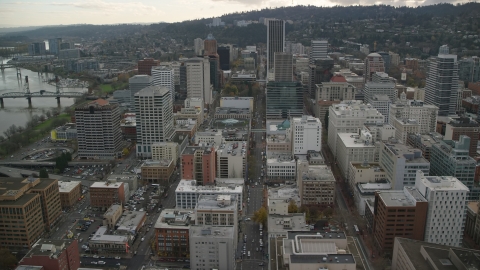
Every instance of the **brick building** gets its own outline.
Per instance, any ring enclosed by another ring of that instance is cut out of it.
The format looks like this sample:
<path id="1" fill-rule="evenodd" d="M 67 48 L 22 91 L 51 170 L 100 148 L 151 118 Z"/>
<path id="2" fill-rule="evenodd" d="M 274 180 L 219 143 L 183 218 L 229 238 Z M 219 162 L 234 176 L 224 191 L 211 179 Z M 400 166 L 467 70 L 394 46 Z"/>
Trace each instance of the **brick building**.
<path id="1" fill-rule="evenodd" d="M 126 183 L 116 182 L 118 183 L 100 182 L 94 182 L 90 187 L 90 198 L 92 207 L 100 207 L 107 208 L 111 206 L 112 204 L 117 203 L 125 204 L 125 193 L 129 191 L 125 187 Z"/>
<path id="2" fill-rule="evenodd" d="M 182 179 L 189 180 L 197 180 L 197 183 L 201 185 L 206 185 L 213 184 L 216 177 L 216 165 L 215 150 L 213 147 L 191 146 L 187 146 L 183 152 L 181 157 L 182 175 Z"/>
<path id="3" fill-rule="evenodd" d="M 62 240 L 40 239 L 18 263 L 20 265 L 28 265 L 43 266 L 45 270 L 76 270 L 80 268 L 80 257 L 77 240 Z"/>
<path id="4" fill-rule="evenodd" d="M 139 60 L 138 63 L 138 75 L 150 75 L 151 77 L 151 70 L 153 66 L 159 66 L 160 64 L 160 60 L 156 60 L 152 58 L 144 58 L 143 60 Z"/>
<path id="5" fill-rule="evenodd" d="M 184 210 L 186 211 L 171 209 L 164 209 L 161 213 L 155 224 L 155 248 L 158 256 L 164 258 L 168 257 L 171 258 L 189 258 L 189 232 L 190 224 L 194 224 L 196 222 L 192 218 L 191 212 Z"/>
<path id="6" fill-rule="evenodd" d="M 460 117 L 446 124 L 444 140 L 451 140 L 458 141 L 461 135 L 465 135 L 470 137 L 470 142 L 469 155 L 475 158 L 477 150 L 477 146 L 480 134 L 480 124 L 477 122 L 465 117 Z"/>
<path id="7" fill-rule="evenodd" d="M 74 181 L 66 182 L 60 181 L 58 182 L 60 197 L 60 202 L 63 209 L 67 209 L 73 207 L 74 204 L 78 201 L 81 196 L 82 189 L 81 188 L 81 181 Z"/>
<path id="8" fill-rule="evenodd" d="M 159 184 L 163 186 L 168 186 L 169 180 L 175 169 L 175 166 L 172 159 L 163 159 L 159 160 L 147 160 L 142 164 L 141 169 L 142 180 L 146 183 L 153 184 Z"/>

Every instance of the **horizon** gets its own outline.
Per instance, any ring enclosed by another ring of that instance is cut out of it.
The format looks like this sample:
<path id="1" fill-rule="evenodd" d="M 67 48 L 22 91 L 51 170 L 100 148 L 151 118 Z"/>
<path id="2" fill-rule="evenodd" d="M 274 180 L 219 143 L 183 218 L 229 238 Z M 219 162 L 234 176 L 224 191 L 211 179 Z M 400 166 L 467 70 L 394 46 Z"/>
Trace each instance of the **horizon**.
<path id="1" fill-rule="evenodd" d="M 217 17 L 238 12 L 250 12 L 259 11 L 266 8 L 270 9 L 284 7 L 313 5 L 318 7 L 349 6 L 369 6 L 382 4 L 397 7 L 410 7 L 425 6 L 444 3 L 453 4 L 464 4 L 472 1 L 451 1 L 427 0 L 421 1 L 413 0 L 403 1 L 395 0 L 390 2 L 368 1 L 364 0 L 359 2 L 348 0 L 316 0 L 312 1 L 302 0 L 197 0 L 193 6 L 188 0 L 178 0 L 174 2 L 163 0 L 142 0 L 138 1 L 122 0 L 115 2 L 108 0 L 89 0 L 85 1 L 63 0 L 59 2 L 52 2 L 45 0 L 40 0 L 33 2 L 21 0 L 13 2 L 6 2 L 0 3 L 0 28 L 35 27 L 78 25 L 86 24 L 93 25 L 138 24 L 172 23 Z"/>

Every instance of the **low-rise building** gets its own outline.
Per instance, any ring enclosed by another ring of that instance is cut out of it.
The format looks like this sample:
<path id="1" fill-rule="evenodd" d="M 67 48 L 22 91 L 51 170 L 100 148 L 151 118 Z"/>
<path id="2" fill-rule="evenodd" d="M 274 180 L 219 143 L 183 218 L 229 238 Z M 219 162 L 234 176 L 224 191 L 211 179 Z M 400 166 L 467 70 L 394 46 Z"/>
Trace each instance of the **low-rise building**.
<path id="1" fill-rule="evenodd" d="M 110 184 L 117 183 L 124 183 L 128 185 L 128 191 L 129 194 L 133 194 L 138 188 L 138 178 L 136 174 L 127 175 L 125 174 L 112 174 L 108 176 L 107 180 Z"/>
<path id="2" fill-rule="evenodd" d="M 71 182 L 58 181 L 59 190 L 60 198 L 60 202 L 63 209 L 67 209 L 72 208 L 75 203 L 77 203 L 82 194 L 81 183 L 81 181 L 69 181 Z"/>
<path id="3" fill-rule="evenodd" d="M 219 269 L 232 270 L 236 269 L 236 237 L 234 227 L 230 226 L 218 226 L 196 225 L 190 227 L 190 231 L 189 235 L 190 239 L 190 269 L 198 270 L 207 269 Z"/>
<path id="4" fill-rule="evenodd" d="M 242 211 L 243 193 L 243 185 L 235 185 L 233 184 L 225 186 L 197 186 L 197 180 L 189 180 L 181 179 L 175 191 L 176 203 L 176 207 L 180 209 L 193 209 L 196 207 L 199 195 L 232 195 L 236 200 L 238 209 Z"/>
<path id="5" fill-rule="evenodd" d="M 179 118 L 175 120 L 175 134 L 177 134 L 190 137 L 194 137 L 194 136 L 197 131 L 197 130 L 199 123 L 195 120 L 188 118 Z"/>
<path id="6" fill-rule="evenodd" d="M 240 97 L 237 96 L 233 97 L 221 97 L 220 100 L 220 107 L 242 108 L 250 109 L 248 110 L 253 111 L 254 107 L 254 98 L 252 97 Z"/>
<path id="7" fill-rule="evenodd" d="M 299 190 L 295 185 L 284 185 L 282 186 L 268 189 L 268 193 L 267 208 L 269 214 L 274 215 L 289 215 L 288 209 L 289 203 L 293 200 L 297 206 L 297 207 L 301 205 Z"/>
<path id="8" fill-rule="evenodd" d="M 282 237 L 287 236 L 288 231 L 310 231 L 310 227 L 306 225 L 305 213 L 290 213 L 286 215 L 273 214 L 269 214 L 267 222 L 268 226 L 268 232 L 269 238 Z"/>
<path id="9" fill-rule="evenodd" d="M 174 209 L 163 209 L 155 224 L 155 247 L 158 257 L 181 258 L 189 258 L 190 250 L 190 238 L 189 234 L 190 226 L 196 222 L 192 211 L 185 211 Z"/>
<path id="10" fill-rule="evenodd" d="M 228 119 L 232 118 L 241 119 L 247 119 L 251 118 L 251 115 L 252 111 L 248 108 L 241 108 L 221 107 L 217 107 L 215 111 L 214 118 L 215 119 Z"/>
<path id="11" fill-rule="evenodd" d="M 114 230 L 117 222 L 120 217 L 122 216 L 123 208 L 122 206 L 118 204 L 113 204 L 115 205 L 110 206 L 104 214 L 103 217 L 103 226 L 105 226 L 110 230 Z"/>
<path id="12" fill-rule="evenodd" d="M 175 170 L 175 166 L 172 159 L 161 159 L 159 160 L 145 160 L 141 167 L 141 173 L 142 179 L 144 183 L 153 184 L 158 184 L 162 186 L 169 186 L 171 177 Z"/>
<path id="13" fill-rule="evenodd" d="M 222 135 L 221 131 L 208 131 L 204 132 L 197 132 L 195 135 L 194 141 L 196 145 L 200 145 L 201 144 L 205 146 L 206 145 L 214 145 L 219 146 L 225 141 Z"/>
<path id="14" fill-rule="evenodd" d="M 77 137 L 77 133 L 76 124 L 74 123 L 68 123 L 64 125 L 59 127 L 58 127 L 51 131 L 51 135 L 50 137 L 53 142 L 57 142 L 58 141 L 63 142 L 71 140 L 75 140 Z"/>
<path id="15" fill-rule="evenodd" d="M 314 206 L 321 208 L 334 207 L 335 199 L 335 190 L 336 182 L 332 172 L 327 165 L 309 165 L 307 161 L 298 161 L 297 177 L 296 181 L 298 186 L 301 201 L 301 205 Z"/>
<path id="16" fill-rule="evenodd" d="M 124 211 L 115 226 L 116 231 L 121 234 L 128 235 L 133 234 L 131 235 L 138 233 L 139 231 L 144 225 L 146 221 L 146 212 L 142 211 Z"/>
<path id="17" fill-rule="evenodd" d="M 90 240 L 89 245 L 90 251 L 94 253 L 109 254 L 124 254 L 129 253 L 130 249 L 129 245 L 133 242 L 133 235 L 111 235 L 107 234 L 108 230 L 107 226 L 101 226 L 94 234 Z"/>
<path id="18" fill-rule="evenodd" d="M 292 135 L 290 127 L 290 120 L 284 120 L 282 121 L 267 121 L 266 124 L 267 129 L 266 132 L 266 148 L 267 152 L 290 152 L 291 154 L 292 148 L 292 138 L 291 140 Z"/>
<path id="19" fill-rule="evenodd" d="M 294 158 L 291 153 L 279 152 L 267 152 L 266 170 L 267 174 L 266 175 L 269 181 L 284 180 L 291 180 L 295 179 L 296 163 Z"/>
<path id="20" fill-rule="evenodd" d="M 350 185 L 351 191 L 355 189 L 358 183 L 377 183 L 386 180 L 386 174 L 384 170 L 380 166 L 378 162 L 369 162 L 363 161 L 365 162 L 350 162 L 349 170 L 348 177 L 349 175 L 348 182 Z"/>
<path id="21" fill-rule="evenodd" d="M 416 134 L 420 133 L 421 129 L 421 125 L 419 123 L 416 119 L 399 119 L 395 118 L 390 120 L 390 121 L 392 125 L 395 129 L 395 139 L 405 144 L 407 140 L 407 136 L 410 134 Z"/>
<path id="22" fill-rule="evenodd" d="M 41 266 L 43 270 L 53 270 L 76 269 L 80 269 L 80 257 L 78 245 L 78 240 L 65 240 L 43 239 L 39 239 L 28 252 L 18 263 L 19 265 L 30 266 Z"/>
<path id="23" fill-rule="evenodd" d="M 356 133 L 339 133 L 337 136 L 337 163 L 343 176 L 349 179 L 349 167 L 351 162 L 378 162 L 378 150 L 374 142 L 373 142 L 371 134 L 365 129 L 361 129 Z"/>
<path id="24" fill-rule="evenodd" d="M 106 209 L 112 205 L 116 203 L 124 205 L 128 197 L 128 188 L 124 187 L 129 184 L 123 183 L 111 183 L 107 181 L 105 182 L 94 182 L 90 187 L 90 205 L 93 207 L 100 207 Z"/>

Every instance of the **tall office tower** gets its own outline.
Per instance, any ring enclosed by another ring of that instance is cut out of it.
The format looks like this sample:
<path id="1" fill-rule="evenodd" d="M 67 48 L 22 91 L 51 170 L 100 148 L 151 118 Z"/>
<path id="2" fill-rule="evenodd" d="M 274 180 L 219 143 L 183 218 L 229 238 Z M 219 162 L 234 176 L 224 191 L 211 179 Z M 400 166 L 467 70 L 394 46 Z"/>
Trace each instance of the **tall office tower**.
<path id="1" fill-rule="evenodd" d="M 273 19 L 269 19 L 267 26 L 267 73 L 272 71 L 270 70 L 274 68 L 274 54 L 277 52 L 284 52 L 285 44 L 285 21 Z"/>
<path id="2" fill-rule="evenodd" d="M 459 68 L 459 80 L 469 82 L 476 82 L 480 81 L 480 59 L 478 56 L 475 56 L 459 60 L 458 66 Z"/>
<path id="3" fill-rule="evenodd" d="M 380 51 L 382 52 L 377 52 L 378 54 L 382 56 L 384 62 L 385 72 L 386 73 L 388 74 L 390 65 L 391 63 L 390 54 L 388 52 Z"/>
<path id="4" fill-rule="evenodd" d="M 334 65 L 334 61 L 332 58 L 326 57 L 328 58 L 314 60 L 314 64 L 309 65 L 309 75 L 308 96 L 313 99 L 315 96 L 316 86 L 314 85 L 324 82 L 329 82 L 333 76 L 332 71 Z"/>
<path id="5" fill-rule="evenodd" d="M 28 45 L 28 51 L 29 55 L 45 55 L 46 49 L 45 42 L 36 42 Z"/>
<path id="6" fill-rule="evenodd" d="M 198 58 L 192 58 L 185 61 L 186 69 L 187 83 L 186 81 L 187 91 L 187 98 L 202 98 L 205 104 L 211 104 L 212 100 L 212 92 L 210 82 L 210 65 L 208 57 L 201 58 L 197 57 Z"/>
<path id="7" fill-rule="evenodd" d="M 172 100 L 175 100 L 175 93 L 174 74 L 174 70 L 171 66 L 161 65 L 162 66 L 158 66 L 152 67 L 151 71 L 152 79 L 151 85 L 154 86 L 163 86 L 167 88 L 171 94 Z"/>
<path id="8" fill-rule="evenodd" d="M 135 94 L 135 104 L 137 131 L 137 155 L 144 158 L 148 158 L 152 156 L 151 146 L 153 143 L 170 141 L 174 134 L 173 113 L 173 104 L 171 94 L 168 88 L 161 86 L 150 86 L 141 90 Z"/>
<path id="9" fill-rule="evenodd" d="M 328 144 L 334 156 L 336 156 L 337 134 L 340 133 L 355 133 L 366 124 L 371 124 L 384 123 L 384 116 L 369 104 L 364 104 L 363 101 L 355 100 L 345 100 L 341 103 L 332 105 L 329 109 L 328 139 Z"/>
<path id="10" fill-rule="evenodd" d="M 471 190 L 468 195 L 468 201 L 478 201 L 480 195 L 479 193 L 480 189 L 474 185 L 475 169 L 477 162 L 472 157 L 468 156 L 468 150 L 470 146 L 470 138 L 467 136 L 461 135 L 458 141 L 447 140 L 443 141 L 439 141 L 433 144 L 430 155 L 430 175 L 439 175 L 437 176 L 449 175 L 455 177 Z"/>
<path id="11" fill-rule="evenodd" d="M 180 99 L 185 99 L 187 96 L 187 77 L 186 64 L 184 63 L 182 63 L 179 69 L 180 74 L 179 79 L 179 91 Z"/>
<path id="12" fill-rule="evenodd" d="M 309 60 L 310 60 L 310 64 L 314 64 L 315 59 L 316 60 L 328 58 L 327 52 L 328 46 L 328 40 L 312 40 L 311 43 L 311 48 Z"/>
<path id="13" fill-rule="evenodd" d="M 386 95 L 390 99 L 392 103 L 396 102 L 398 94 L 397 90 L 395 87 L 395 83 L 390 80 L 388 75 L 384 72 L 376 72 L 371 75 L 372 79 L 371 81 L 367 81 L 364 88 L 364 92 L 365 98 L 364 102 L 371 104 L 375 95 Z"/>
<path id="14" fill-rule="evenodd" d="M 196 56 L 202 56 L 203 54 L 204 42 L 201 38 L 198 38 L 194 39 L 194 49 Z"/>
<path id="15" fill-rule="evenodd" d="M 372 81 L 372 75 L 377 72 L 385 72 L 385 68 L 383 59 L 381 55 L 377 53 L 371 53 L 365 58 L 364 77 L 364 83 L 369 82 L 367 81 Z"/>
<path id="16" fill-rule="evenodd" d="M 221 85 L 220 68 L 220 64 L 219 60 L 218 55 L 210 55 L 208 56 L 210 72 L 210 86 L 211 84 L 214 90 L 215 90 L 219 89 Z"/>
<path id="17" fill-rule="evenodd" d="M 213 35 L 212 34 L 208 34 L 207 38 L 204 41 L 204 56 L 209 56 L 211 55 L 218 56 L 217 51 L 217 42 Z"/>
<path id="18" fill-rule="evenodd" d="M 220 69 L 223 70 L 229 70 L 230 68 L 230 47 L 228 46 L 219 46 L 217 50 L 219 56 L 220 62 Z"/>
<path id="19" fill-rule="evenodd" d="M 295 82 L 268 82 L 266 89 L 266 113 L 267 119 L 285 119 L 291 117 L 301 117 L 303 114 L 303 109 L 304 105 L 303 100 L 303 89 L 301 83 Z"/>
<path id="20" fill-rule="evenodd" d="M 293 118 L 291 122 L 292 124 L 292 155 L 307 155 L 308 150 L 313 150 L 319 152 L 321 149 L 321 144 L 322 124 L 319 119 L 308 115 L 304 115 L 300 118 Z"/>
<path id="21" fill-rule="evenodd" d="M 465 135 L 470 137 L 469 154 L 472 158 L 476 157 L 477 148 L 480 130 L 480 126 L 479 122 L 472 120 L 467 117 L 460 117 L 454 119 L 450 122 L 446 124 L 445 131 L 445 140 L 459 140 L 460 136 Z"/>
<path id="22" fill-rule="evenodd" d="M 417 171 L 415 185 L 415 187 L 419 192 L 428 202 L 428 210 L 426 218 L 425 233 L 425 241 L 427 242 L 446 245 L 459 247 L 462 242 L 464 227 L 467 194 L 469 190 L 465 185 L 456 178 L 451 176 L 425 176 L 421 171 Z"/>
<path id="23" fill-rule="evenodd" d="M 277 82 L 292 82 L 293 80 L 293 58 L 292 54 L 283 52 L 276 52 L 274 55 L 275 59 L 274 64 L 275 68 L 274 69 L 275 74 L 274 79 Z"/>
<path id="24" fill-rule="evenodd" d="M 138 64 L 138 75 L 152 75 L 151 71 L 153 67 L 160 65 L 160 60 L 156 60 L 152 58 L 144 58 L 143 60 L 139 60 L 137 66 Z"/>
<path id="25" fill-rule="evenodd" d="M 129 79 L 129 87 L 131 94 L 131 104 L 134 104 L 134 95 L 142 89 L 152 85 L 152 77 L 148 75 L 137 75 L 130 78 Z"/>
<path id="26" fill-rule="evenodd" d="M 59 38 L 48 39 L 49 47 L 49 53 L 57 55 L 59 53 L 61 44 L 63 39 Z"/>
<path id="27" fill-rule="evenodd" d="M 78 158 L 97 159 L 113 159 L 121 157 L 122 151 L 122 137 L 120 125 L 120 116 L 119 105 L 111 103 L 103 99 L 99 99 L 80 106 L 75 108 L 75 117 L 77 126 Z"/>
<path id="28" fill-rule="evenodd" d="M 457 57 L 456 55 L 448 54 L 448 47 L 444 45 L 440 47 L 440 52 L 438 56 L 433 58 L 432 59 L 429 65 L 429 70 L 427 74 L 425 90 L 425 103 L 437 106 L 439 109 L 438 116 L 445 116 L 456 114 L 456 110 L 458 86 L 458 68 Z"/>

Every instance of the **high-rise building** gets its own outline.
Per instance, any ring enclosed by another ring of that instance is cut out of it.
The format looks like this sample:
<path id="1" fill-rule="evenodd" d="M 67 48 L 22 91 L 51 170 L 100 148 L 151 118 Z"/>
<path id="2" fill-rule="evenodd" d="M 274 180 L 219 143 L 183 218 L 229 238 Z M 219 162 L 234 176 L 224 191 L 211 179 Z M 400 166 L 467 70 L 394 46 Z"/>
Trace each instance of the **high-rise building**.
<path id="1" fill-rule="evenodd" d="M 208 34 L 207 38 L 204 41 L 204 56 L 209 56 L 213 55 L 214 56 L 218 56 L 217 51 L 217 42 L 213 35 L 212 34 Z"/>
<path id="2" fill-rule="evenodd" d="M 292 138 L 292 155 L 307 155 L 307 152 L 311 150 L 319 152 L 321 149 L 321 144 L 322 124 L 319 119 L 308 115 L 304 115 L 300 118 L 295 117 L 291 120 Z"/>
<path id="3" fill-rule="evenodd" d="M 277 82 L 292 82 L 293 80 L 293 58 L 292 54 L 283 52 L 276 52 L 274 55 L 275 59 L 274 60 L 274 67 L 275 65 L 274 74 L 274 80 Z"/>
<path id="4" fill-rule="evenodd" d="M 202 185 L 213 185 L 216 177 L 216 167 L 215 150 L 213 147 L 193 146 L 186 147 L 181 156 L 181 175 L 182 179 L 193 180 L 197 180 L 198 183 Z"/>
<path id="5" fill-rule="evenodd" d="M 34 244 L 46 230 L 50 231 L 54 226 L 62 212 L 61 207 L 58 183 L 56 179 L 35 178 L 31 177 L 26 179 L 20 178 L 0 178 L 0 209 L 1 213 L 11 213 L 8 218 L 5 217 L 0 220 L 0 242 L 3 247 L 7 247 L 12 250 L 18 250 L 32 247 Z"/>
<path id="6" fill-rule="evenodd" d="M 29 55 L 45 55 L 46 51 L 46 49 L 45 42 L 36 42 L 28 45 L 28 51 Z"/>
<path id="7" fill-rule="evenodd" d="M 430 163 L 422 156 L 422 152 L 418 149 L 413 148 L 400 143 L 380 142 L 380 155 L 379 160 L 380 166 L 386 171 L 386 177 L 390 182 L 393 190 L 401 190 L 406 186 L 414 186 L 416 177 L 415 176 L 417 170 L 420 170 L 428 176 L 430 169 Z"/>
<path id="8" fill-rule="evenodd" d="M 372 75 L 377 72 L 385 72 L 385 69 L 383 57 L 380 54 L 376 53 L 371 53 L 365 58 L 364 77 L 364 82 L 366 83 L 370 81 L 372 81 Z"/>
<path id="9" fill-rule="evenodd" d="M 389 98 L 392 103 L 396 102 L 398 94 L 395 87 L 395 83 L 390 80 L 388 74 L 381 72 L 376 72 L 371 75 L 371 81 L 366 81 L 364 88 L 364 92 L 365 98 L 363 102 L 371 104 L 375 95 L 385 95 Z"/>
<path id="10" fill-rule="evenodd" d="M 325 124 L 325 115 L 331 105 L 335 103 L 339 103 L 344 100 L 355 100 L 355 87 L 352 85 L 346 82 L 345 78 L 340 76 L 334 76 L 330 82 L 324 82 L 314 85 L 316 86 L 315 97 L 315 116 L 320 119 L 321 122 Z"/>
<path id="11" fill-rule="evenodd" d="M 461 182 L 457 178 L 450 176 L 425 176 L 421 171 L 417 171 L 415 185 L 415 187 L 419 192 L 428 202 L 428 210 L 426 218 L 425 235 L 424 241 L 431 243 L 441 244 L 459 247 L 462 243 L 465 219 L 466 206 L 466 202 L 469 189 Z"/>
<path id="12" fill-rule="evenodd" d="M 479 200 L 480 196 L 480 189 L 476 188 L 474 182 L 475 175 L 476 161 L 471 157 L 468 154 L 470 143 L 470 138 L 464 135 L 461 135 L 458 141 L 447 140 L 435 142 L 432 146 L 430 158 L 430 175 L 439 176 L 451 176 L 455 177 L 471 190 L 468 194 L 468 201 Z"/>
<path id="13" fill-rule="evenodd" d="M 428 72 L 427 74 L 425 90 L 425 104 L 436 105 L 439 109 L 438 116 L 444 116 L 452 115 L 456 114 L 457 97 L 458 87 L 458 68 L 457 57 L 456 55 L 448 54 L 448 46 L 443 45 L 438 56 L 431 59 Z"/>
<path id="14" fill-rule="evenodd" d="M 156 60 L 152 58 L 144 58 L 143 60 L 139 60 L 138 63 L 138 75 L 152 75 L 151 71 L 153 66 L 154 67 L 160 65 L 160 60 Z"/>
<path id="15" fill-rule="evenodd" d="M 324 82 L 328 82 L 332 79 L 333 75 L 332 71 L 334 66 L 334 60 L 328 57 L 321 59 L 316 59 L 313 64 L 309 65 L 308 76 L 308 80 L 309 80 L 307 89 L 307 93 L 310 98 L 315 98 L 316 85 Z"/>
<path id="16" fill-rule="evenodd" d="M 470 137 L 469 154 L 472 157 L 476 157 L 477 147 L 480 131 L 480 125 L 478 122 L 465 117 L 460 117 L 454 119 L 450 122 L 446 124 L 445 131 L 445 140 L 459 140 L 460 136 L 463 135 Z"/>
<path id="17" fill-rule="evenodd" d="M 295 82 L 268 82 L 266 89 L 266 111 L 267 119 L 276 118 L 285 119 L 289 117 L 301 117 L 303 114 L 303 109 L 304 105 L 303 100 L 303 89 L 301 83 Z"/>
<path id="18" fill-rule="evenodd" d="M 129 77 L 129 82 L 130 96 L 131 94 L 130 100 L 130 104 L 134 104 L 135 102 L 134 95 L 141 90 L 152 85 L 152 77 L 148 75 L 136 75 L 130 78 Z"/>
<path id="19" fill-rule="evenodd" d="M 364 104 L 363 101 L 355 100 L 345 100 L 341 103 L 332 105 L 329 110 L 328 139 L 328 144 L 334 156 L 336 156 L 337 134 L 342 133 L 355 133 L 366 124 L 371 124 L 384 123 L 384 116 L 369 104 Z"/>
<path id="20" fill-rule="evenodd" d="M 194 38 L 194 49 L 196 56 L 203 56 L 204 41 L 200 38 L 196 38 L 195 40 Z"/>
<path id="21" fill-rule="evenodd" d="M 49 53 L 57 55 L 59 53 L 61 44 L 62 42 L 62 38 L 53 38 L 48 40 L 49 46 Z"/>
<path id="22" fill-rule="evenodd" d="M 399 101 L 394 104 L 391 104 L 389 110 L 389 123 L 393 125 L 395 120 L 411 119 L 415 119 L 420 126 L 420 131 L 417 133 L 425 134 L 436 130 L 438 107 L 426 104 L 419 100 L 407 100 L 405 94 L 406 93 L 402 93 Z M 402 142 L 406 143 L 406 139 Z"/>
<path id="23" fill-rule="evenodd" d="M 135 94 L 136 121 L 137 127 L 137 155 L 146 158 L 146 157 L 150 158 L 152 155 L 151 147 L 153 143 L 170 141 L 174 134 L 173 111 L 171 93 L 168 88 L 161 86 L 151 86 L 141 90 Z"/>
<path id="24" fill-rule="evenodd" d="M 190 227 L 190 233 L 189 237 L 190 241 L 190 265 L 192 270 L 213 269 L 219 269 L 232 270 L 236 269 L 236 259 L 235 252 L 237 248 L 235 244 L 237 236 L 235 232 L 234 226 L 215 226 L 199 225 Z"/>
<path id="25" fill-rule="evenodd" d="M 210 81 L 210 67 L 209 58 L 207 57 L 205 58 L 193 58 L 189 59 L 185 62 L 186 70 L 186 82 L 187 98 L 201 98 L 205 104 L 211 104 L 212 100 L 212 91 Z"/>
<path id="26" fill-rule="evenodd" d="M 389 73 L 389 69 L 391 64 L 391 58 L 389 53 L 387 52 L 379 51 L 381 52 L 377 52 L 378 54 L 382 56 L 384 62 L 385 72 L 386 73 L 388 74 Z"/>
<path id="27" fill-rule="evenodd" d="M 220 69 L 223 70 L 229 70 L 230 68 L 230 46 L 219 46 L 217 50 L 218 56 L 219 54 L 220 65 Z"/>
<path id="28" fill-rule="evenodd" d="M 71 270 L 80 268 L 80 259 L 79 244 L 76 239 L 69 240 L 45 239 L 39 239 L 28 252 L 19 262 L 20 267 L 15 269 L 31 269 L 54 270 Z M 20 268 L 21 266 L 25 266 L 25 268 Z"/>
<path id="29" fill-rule="evenodd" d="M 152 81 L 151 84 L 153 86 L 162 86 L 166 87 L 171 94 L 172 100 L 175 100 L 175 94 L 174 73 L 174 69 L 170 66 L 162 65 L 160 66 L 156 66 L 151 68 Z"/>
<path id="30" fill-rule="evenodd" d="M 375 194 L 373 233 L 376 242 L 383 251 L 389 253 L 393 249 L 395 237 L 403 237 L 422 241 L 424 238 L 427 210 L 428 212 L 428 202 L 416 189 L 407 187 L 402 190 L 391 190 L 377 191 Z"/>
<path id="31" fill-rule="evenodd" d="M 459 60 L 458 63 L 459 72 L 458 70 L 459 77 L 459 80 L 467 82 L 476 82 L 480 81 L 480 59 L 478 56 L 474 56 L 468 58 Z"/>
<path id="32" fill-rule="evenodd" d="M 75 108 L 75 117 L 77 126 L 78 158 L 97 159 L 113 159 L 121 157 L 122 153 L 122 132 L 120 126 L 120 116 L 119 105 L 111 103 L 103 99 L 98 99 Z"/>
<path id="33" fill-rule="evenodd" d="M 311 64 L 314 64 L 315 59 L 316 60 L 328 58 L 327 52 L 328 48 L 328 40 L 312 40 L 311 42 L 310 61 Z"/>
<path id="34" fill-rule="evenodd" d="M 274 69 L 274 61 L 275 57 L 274 56 L 276 52 L 284 52 L 285 46 L 285 21 L 283 20 L 269 19 L 267 23 L 267 73 Z"/>
<path id="35" fill-rule="evenodd" d="M 216 178 L 244 178 L 245 173 L 246 157 L 245 153 L 247 146 L 246 142 L 238 141 L 236 142 L 230 141 L 224 142 L 216 152 L 217 161 L 216 166 Z"/>

